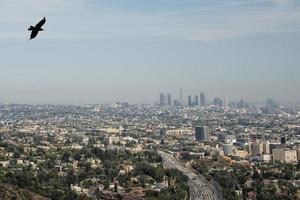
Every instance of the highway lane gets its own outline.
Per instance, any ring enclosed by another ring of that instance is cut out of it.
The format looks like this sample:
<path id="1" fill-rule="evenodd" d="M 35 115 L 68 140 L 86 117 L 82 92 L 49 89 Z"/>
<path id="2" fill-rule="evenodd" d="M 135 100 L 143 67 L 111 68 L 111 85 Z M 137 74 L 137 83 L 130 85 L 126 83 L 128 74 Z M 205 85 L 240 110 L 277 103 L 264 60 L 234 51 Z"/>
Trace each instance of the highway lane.
<path id="1" fill-rule="evenodd" d="M 192 169 L 185 167 L 182 163 L 177 160 L 171 155 L 162 151 L 158 151 L 159 155 L 162 157 L 165 167 L 170 168 L 174 168 L 180 171 L 184 174 L 188 176 L 189 180 L 188 184 L 190 189 L 190 199 L 193 200 L 224 200 L 221 196 L 216 190 L 213 185 L 210 184 L 202 175 L 198 174 L 195 173 Z"/>

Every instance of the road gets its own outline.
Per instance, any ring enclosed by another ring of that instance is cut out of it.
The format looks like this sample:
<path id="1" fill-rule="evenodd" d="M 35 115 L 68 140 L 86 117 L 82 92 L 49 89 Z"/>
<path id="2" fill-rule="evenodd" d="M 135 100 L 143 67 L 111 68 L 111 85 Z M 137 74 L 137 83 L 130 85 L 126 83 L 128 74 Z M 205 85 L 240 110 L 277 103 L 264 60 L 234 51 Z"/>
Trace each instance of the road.
<path id="1" fill-rule="evenodd" d="M 188 176 L 189 180 L 188 185 L 189 185 L 190 193 L 190 199 L 193 200 L 223 200 L 222 196 L 217 192 L 213 185 L 210 184 L 202 175 L 198 174 L 197 174 L 191 169 L 184 166 L 181 162 L 177 160 L 171 155 L 162 151 L 158 151 L 159 155 L 161 156 L 163 160 L 164 166 L 170 168 L 174 168 L 180 171 L 184 174 Z"/>

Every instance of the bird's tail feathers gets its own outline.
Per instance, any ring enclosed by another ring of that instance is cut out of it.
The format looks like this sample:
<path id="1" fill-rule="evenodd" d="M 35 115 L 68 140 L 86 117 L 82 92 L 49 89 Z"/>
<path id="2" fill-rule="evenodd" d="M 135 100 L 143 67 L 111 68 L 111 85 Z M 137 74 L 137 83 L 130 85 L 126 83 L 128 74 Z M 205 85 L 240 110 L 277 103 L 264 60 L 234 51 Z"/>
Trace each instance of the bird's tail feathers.
<path id="1" fill-rule="evenodd" d="M 28 31 L 30 31 L 34 29 L 33 25 L 32 27 L 31 25 L 28 29 Z"/>

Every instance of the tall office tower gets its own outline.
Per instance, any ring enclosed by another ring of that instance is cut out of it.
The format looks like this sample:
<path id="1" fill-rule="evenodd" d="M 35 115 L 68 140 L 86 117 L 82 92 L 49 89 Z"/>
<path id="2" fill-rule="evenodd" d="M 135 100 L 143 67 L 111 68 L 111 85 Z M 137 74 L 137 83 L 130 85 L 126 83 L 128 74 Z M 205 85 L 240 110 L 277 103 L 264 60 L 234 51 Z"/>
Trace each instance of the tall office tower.
<path id="1" fill-rule="evenodd" d="M 237 103 L 237 107 L 240 108 L 244 108 L 245 106 L 244 100 L 242 99 Z"/>
<path id="2" fill-rule="evenodd" d="M 209 141 L 210 137 L 209 132 L 209 128 L 205 126 L 201 127 L 195 127 L 195 137 L 196 141 Z"/>
<path id="3" fill-rule="evenodd" d="M 227 108 L 228 106 L 228 101 L 227 96 L 224 96 L 224 100 L 223 105 L 224 103 L 224 108 Z"/>
<path id="4" fill-rule="evenodd" d="M 217 98 L 215 98 L 214 101 L 214 105 L 220 107 L 224 106 L 223 105 L 223 101 L 221 99 Z"/>
<path id="5" fill-rule="evenodd" d="M 269 98 L 267 99 L 266 108 L 269 109 L 273 109 L 278 108 L 278 105 L 277 104 L 273 99 Z"/>
<path id="6" fill-rule="evenodd" d="M 200 100 L 201 106 L 206 106 L 206 98 L 204 93 L 200 93 Z"/>
<path id="7" fill-rule="evenodd" d="M 180 89 L 180 92 L 179 101 L 182 106 L 184 104 L 183 99 L 183 93 L 182 89 Z"/>
<path id="8" fill-rule="evenodd" d="M 199 99 L 198 95 L 195 95 L 194 98 L 194 105 L 197 106 L 199 105 Z"/>
<path id="9" fill-rule="evenodd" d="M 168 106 L 172 106 L 172 101 L 171 96 L 168 92 L 167 97 L 167 102 Z"/>
<path id="10" fill-rule="evenodd" d="M 192 105 L 192 96 L 190 95 L 188 95 L 188 106 L 191 107 Z"/>
<path id="11" fill-rule="evenodd" d="M 166 98 L 165 94 L 161 93 L 160 92 L 159 101 L 160 106 L 162 106 L 166 105 Z"/>
<path id="12" fill-rule="evenodd" d="M 232 108 L 235 107 L 236 107 L 236 102 L 232 102 L 234 101 L 230 102 L 229 101 L 228 106 Z"/>
<path id="13" fill-rule="evenodd" d="M 214 105 L 217 106 L 218 106 L 218 98 L 214 98 Z"/>
<path id="14" fill-rule="evenodd" d="M 160 136 L 161 144 L 165 144 L 164 143 L 166 136 L 166 129 L 165 128 L 161 128 L 160 131 Z"/>
<path id="15" fill-rule="evenodd" d="M 180 104 L 179 100 L 174 100 L 174 106 L 179 107 L 177 106 L 181 106 L 181 102 Z"/>

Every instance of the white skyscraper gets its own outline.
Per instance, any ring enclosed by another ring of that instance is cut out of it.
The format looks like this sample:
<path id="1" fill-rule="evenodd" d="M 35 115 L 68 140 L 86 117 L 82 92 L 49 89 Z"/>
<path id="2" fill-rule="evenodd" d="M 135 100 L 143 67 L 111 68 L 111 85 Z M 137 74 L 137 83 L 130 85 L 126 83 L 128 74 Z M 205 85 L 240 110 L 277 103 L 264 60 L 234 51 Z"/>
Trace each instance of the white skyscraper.
<path id="1" fill-rule="evenodd" d="M 224 96 L 224 108 L 227 108 L 228 106 L 228 101 L 227 96 Z"/>

